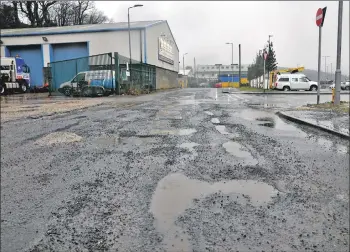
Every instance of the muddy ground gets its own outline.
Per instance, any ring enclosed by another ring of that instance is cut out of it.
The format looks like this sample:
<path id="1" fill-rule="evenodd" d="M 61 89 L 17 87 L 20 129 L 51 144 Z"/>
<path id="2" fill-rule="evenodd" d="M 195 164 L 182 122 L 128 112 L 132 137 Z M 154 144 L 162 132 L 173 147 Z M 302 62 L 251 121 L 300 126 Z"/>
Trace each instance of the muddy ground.
<path id="1" fill-rule="evenodd" d="M 286 100 L 281 97 L 252 96 L 235 94 L 224 94 L 214 89 L 186 89 L 130 98 L 106 98 L 102 101 L 92 99 L 75 109 L 61 112 L 19 116 L 1 122 L 1 251 L 348 251 L 349 241 L 349 142 L 316 130 L 290 123 L 275 116 L 274 112 L 309 103 L 305 97 Z M 27 102 L 19 106 L 28 106 Z"/>

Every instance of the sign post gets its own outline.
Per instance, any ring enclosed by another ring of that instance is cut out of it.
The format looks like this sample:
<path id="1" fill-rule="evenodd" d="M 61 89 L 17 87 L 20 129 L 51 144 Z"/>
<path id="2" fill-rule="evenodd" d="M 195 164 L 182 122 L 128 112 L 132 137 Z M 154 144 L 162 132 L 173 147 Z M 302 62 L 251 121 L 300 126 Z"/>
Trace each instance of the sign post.
<path id="1" fill-rule="evenodd" d="M 319 8 L 316 13 L 316 24 L 319 28 L 319 36 L 318 55 L 318 79 L 317 98 L 317 104 L 319 104 L 320 98 L 320 90 L 321 86 L 320 81 L 321 61 L 321 42 L 322 28 L 324 21 L 325 16 L 327 7 L 323 8 L 324 9 Z"/>
<path id="2" fill-rule="evenodd" d="M 265 66 L 266 62 L 265 64 L 268 55 L 265 49 L 264 48 L 263 55 L 263 60 L 264 58 L 263 65 L 263 83 L 264 91 L 264 93 L 266 88 L 265 87 Z"/>

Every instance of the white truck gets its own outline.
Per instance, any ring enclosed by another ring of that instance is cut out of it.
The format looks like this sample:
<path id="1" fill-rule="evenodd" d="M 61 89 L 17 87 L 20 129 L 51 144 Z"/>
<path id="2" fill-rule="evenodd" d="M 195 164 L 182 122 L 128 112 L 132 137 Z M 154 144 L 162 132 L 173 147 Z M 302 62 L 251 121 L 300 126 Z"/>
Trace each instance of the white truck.
<path id="1" fill-rule="evenodd" d="M 30 69 L 23 59 L 17 56 L 15 57 L 1 57 L 1 65 L 0 63 L 1 70 L 0 87 L 0 91 L 1 95 L 8 93 L 10 91 L 19 91 L 23 93 L 28 92 L 30 88 Z"/>
<path id="2" fill-rule="evenodd" d="M 294 73 L 292 74 L 283 74 L 277 75 L 277 79 L 274 84 L 274 89 L 287 91 L 294 90 L 300 90 L 317 91 L 318 87 L 318 83 L 307 78 L 305 74 Z"/>

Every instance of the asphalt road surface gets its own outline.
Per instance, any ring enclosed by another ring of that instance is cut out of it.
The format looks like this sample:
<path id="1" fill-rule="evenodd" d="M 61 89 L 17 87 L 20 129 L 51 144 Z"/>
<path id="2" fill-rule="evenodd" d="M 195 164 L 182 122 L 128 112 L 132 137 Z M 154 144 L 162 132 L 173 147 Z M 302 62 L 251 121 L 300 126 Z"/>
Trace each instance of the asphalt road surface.
<path id="1" fill-rule="evenodd" d="M 236 94 L 224 94 L 214 89 L 184 89 L 121 100 L 114 103 L 110 98 L 106 98 L 107 103 L 66 113 L 40 117 L 22 118 L 2 123 L 1 134 L 1 252 L 17 251 L 348 251 L 349 243 L 349 143 L 339 138 L 285 121 L 274 115 L 275 111 L 311 102 L 304 96 L 252 96 Z"/>

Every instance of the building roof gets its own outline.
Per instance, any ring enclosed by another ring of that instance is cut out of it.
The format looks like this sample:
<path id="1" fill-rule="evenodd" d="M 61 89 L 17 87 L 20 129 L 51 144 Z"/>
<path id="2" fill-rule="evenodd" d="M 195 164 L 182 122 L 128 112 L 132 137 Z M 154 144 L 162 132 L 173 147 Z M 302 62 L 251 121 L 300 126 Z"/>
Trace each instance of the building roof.
<path id="1" fill-rule="evenodd" d="M 57 27 L 51 27 L 29 28 L 5 29 L 1 29 L 1 37 L 12 37 L 24 36 L 47 35 L 63 34 L 78 33 L 102 32 L 107 31 L 123 31 L 128 30 L 128 22 L 120 22 L 118 23 L 92 24 L 82 25 L 65 26 Z M 144 29 L 167 21 L 163 20 L 155 20 L 153 21 L 144 21 L 130 22 L 130 29 L 135 30 Z"/>
<path id="2" fill-rule="evenodd" d="M 183 75 L 188 76 L 191 71 L 191 69 L 186 69 L 185 71 L 182 69 L 180 69 L 179 72 L 179 74 Z"/>

